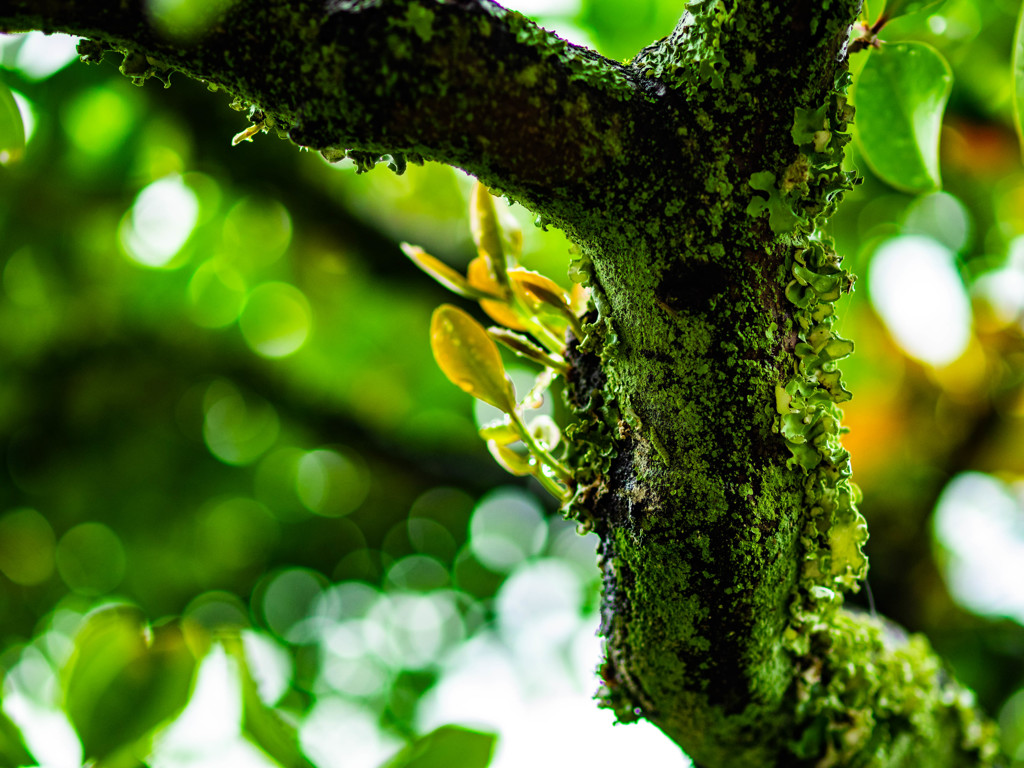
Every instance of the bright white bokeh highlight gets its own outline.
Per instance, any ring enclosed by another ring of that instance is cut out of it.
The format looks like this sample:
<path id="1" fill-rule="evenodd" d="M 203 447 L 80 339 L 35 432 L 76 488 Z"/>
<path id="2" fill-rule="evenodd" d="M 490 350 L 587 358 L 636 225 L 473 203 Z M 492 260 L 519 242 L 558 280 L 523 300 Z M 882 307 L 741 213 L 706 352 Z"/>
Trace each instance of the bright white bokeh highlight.
<path id="1" fill-rule="evenodd" d="M 39 762 L 40 768 L 79 768 L 82 764 L 82 751 L 76 734 L 64 713 L 55 707 L 47 707 L 32 701 L 20 693 L 16 693 L 5 698 L 3 708 L 7 715 L 19 726 L 26 743 L 32 754 Z"/>
<path id="2" fill-rule="evenodd" d="M 247 631 L 242 634 L 243 644 L 246 657 L 261 700 L 269 705 L 277 703 L 288 690 L 293 672 L 292 658 L 287 649 L 265 633 Z"/>
<path id="3" fill-rule="evenodd" d="M 869 286 L 872 305 L 896 342 L 909 355 L 921 361 L 937 367 L 952 363 L 965 351 L 971 338 L 972 311 L 965 287 L 956 267 L 954 251 L 932 239 L 921 235 L 907 235 L 888 240 L 876 250 L 869 267 Z"/>
<path id="4" fill-rule="evenodd" d="M 1005 265 L 1000 268 L 986 272 L 975 280 L 972 287 L 974 294 L 984 299 L 998 320 L 1005 324 L 1020 322 L 1024 317 L 1024 236 L 1019 236 L 1010 243 Z"/>
<path id="5" fill-rule="evenodd" d="M 1024 488 L 1012 488 L 993 476 L 974 472 L 957 475 L 945 488 L 938 501 L 933 520 L 934 535 L 943 555 L 940 560 L 943 573 L 953 597 L 968 610 L 982 615 L 1009 618 L 1024 624 L 1024 539 L 1024 512 L 1020 496 Z"/>
<path id="6" fill-rule="evenodd" d="M 569 649 L 573 644 L 582 613 L 584 594 L 580 577 L 572 567 L 555 559 L 547 558 L 525 564 L 507 579 L 496 596 L 497 621 L 498 629 L 514 656 L 534 663 L 524 682 L 532 686 L 546 686 L 548 679 L 557 680 L 564 665 L 564 660 L 546 653 L 545 648 L 562 646 Z M 554 663 L 555 668 L 545 669 L 545 663 Z"/>
<path id="7" fill-rule="evenodd" d="M 675 744 L 649 723 L 615 727 L 613 713 L 598 708 L 593 698 L 598 683 L 595 672 L 602 659 L 597 613 L 583 613 L 584 586 L 574 569 L 559 560 L 543 559 L 524 564 L 503 586 L 496 600 L 498 631 L 483 631 L 453 652 L 437 685 L 420 701 L 418 727 L 422 733 L 449 722 L 496 733 L 500 736 L 491 768 L 563 768 L 568 765 L 586 765 L 598 768 L 637 764 L 649 768 L 684 768 L 691 765 Z"/>
<path id="8" fill-rule="evenodd" d="M 197 196 L 184 182 L 180 176 L 174 175 L 153 182 L 140 191 L 131 209 L 122 221 L 120 232 L 121 244 L 130 259 L 140 265 L 152 268 L 167 267 L 188 240 L 198 220 L 199 206 Z"/>
<path id="9" fill-rule="evenodd" d="M 82 764 L 82 750 L 76 734 L 65 714 L 54 704 L 41 702 L 19 687 L 11 685 L 5 681 L 3 700 L 3 710 L 20 729 L 28 747 L 42 768 L 79 768 Z"/>
<path id="10" fill-rule="evenodd" d="M 17 70 L 27 79 L 36 81 L 45 79 L 65 67 L 78 56 L 76 48 L 80 38 L 61 33 L 56 33 L 48 35 L 38 31 L 7 35 L 0 35 L 0 51 L 8 46 L 18 48 L 12 67 Z"/>
<path id="11" fill-rule="evenodd" d="M 382 731 L 377 713 L 339 697 L 328 696 L 319 699 L 301 728 L 300 740 L 303 750 L 319 768 L 376 768 L 405 745 L 395 736 Z"/>
<path id="12" fill-rule="evenodd" d="M 470 523 L 470 545 L 474 555 L 487 567 L 497 572 L 508 572 L 525 559 L 540 552 L 546 543 L 547 529 L 542 513 L 534 497 L 515 488 L 501 488 L 486 495 L 477 506 Z"/>
<path id="13" fill-rule="evenodd" d="M 153 762 L 158 766 L 190 764 L 212 755 L 222 756 L 240 732 L 242 709 L 237 672 L 232 668 L 223 649 L 214 648 L 199 667 L 192 697 L 183 712 L 165 731 L 157 743 L 156 752 L 160 759 Z"/>
<path id="14" fill-rule="evenodd" d="M 76 733 L 58 704 L 58 685 L 55 672 L 50 660 L 38 647 L 28 646 L 22 652 L 17 662 L 7 671 L 3 681 L 2 708 L 20 729 L 28 747 L 43 768 L 80 768 L 82 761 L 82 750 Z M 66 648 L 54 655 L 62 658 L 68 652 Z M 58 633 L 51 632 L 43 637 L 47 639 Z"/>

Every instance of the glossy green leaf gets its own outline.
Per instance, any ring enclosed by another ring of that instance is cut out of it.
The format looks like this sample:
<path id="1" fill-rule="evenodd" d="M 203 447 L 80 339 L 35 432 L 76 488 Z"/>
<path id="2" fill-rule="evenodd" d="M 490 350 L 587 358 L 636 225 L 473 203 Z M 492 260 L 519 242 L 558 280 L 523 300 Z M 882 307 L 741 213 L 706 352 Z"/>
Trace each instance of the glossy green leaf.
<path id="1" fill-rule="evenodd" d="M 73 651 L 63 671 L 63 706 L 81 741 L 86 758 L 99 759 L 130 746 L 183 710 L 191 693 L 196 663 L 179 624 L 173 622 L 151 628 L 137 608 L 122 605 L 103 609 L 89 616 L 75 637 Z"/>
<path id="2" fill-rule="evenodd" d="M 908 15 L 941 4 L 945 0 L 889 0 L 886 4 L 884 12 L 885 18 L 890 20 L 898 17 Z"/>
<path id="3" fill-rule="evenodd" d="M 921 194 L 941 187 L 939 167 L 939 137 L 943 113 L 952 85 L 952 74 L 948 64 L 935 49 L 925 43 L 898 43 L 884 46 L 880 51 L 871 51 L 855 87 L 854 99 L 857 109 L 855 135 L 862 154 L 874 173 L 891 186 L 902 191 Z"/>
<path id="4" fill-rule="evenodd" d="M 1014 121 L 1018 137 L 1024 154 L 1024 3 L 1022 3 L 1018 17 L 1013 50 L 1013 77 L 1014 81 L 1013 102 Z"/>
<path id="5" fill-rule="evenodd" d="M 431 342 L 434 355 L 441 369 L 452 382 L 473 396 L 507 413 L 515 409 L 515 394 L 510 380 L 507 376 L 497 346 L 480 324 L 464 311 L 454 306 L 445 304 L 437 308 L 433 314 L 431 326 Z"/>
<path id="6" fill-rule="evenodd" d="M 4 83 L 0 81 L 0 164 L 18 159 L 24 151 L 26 138 L 23 121 L 16 102 L 11 91 Z"/>
<path id="7" fill-rule="evenodd" d="M 305 756 L 300 749 L 297 729 L 286 721 L 274 710 L 263 702 L 259 695 L 258 687 L 251 673 L 245 653 L 242 638 L 236 634 L 221 639 L 227 654 L 235 663 L 239 673 L 243 707 L 242 730 L 246 737 L 284 768 L 316 768 Z"/>
<path id="8" fill-rule="evenodd" d="M 490 764 L 497 737 L 493 734 L 476 731 L 453 725 L 447 725 L 439 728 L 413 742 L 379 768 L 485 768 Z"/>

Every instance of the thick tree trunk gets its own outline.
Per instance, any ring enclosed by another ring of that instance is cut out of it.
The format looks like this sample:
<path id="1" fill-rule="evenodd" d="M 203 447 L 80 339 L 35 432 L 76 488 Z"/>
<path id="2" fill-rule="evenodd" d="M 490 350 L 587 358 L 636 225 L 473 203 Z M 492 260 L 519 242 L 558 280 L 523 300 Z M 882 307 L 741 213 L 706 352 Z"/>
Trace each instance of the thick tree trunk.
<path id="1" fill-rule="evenodd" d="M 366 164 L 390 154 L 394 165 L 423 158 L 459 165 L 564 229 L 582 248 L 577 271 L 594 293 L 585 339 L 570 348 L 569 396 L 580 420 L 569 432 L 577 485 L 570 512 L 601 534 L 606 650 L 603 698 L 622 720 L 649 718 L 702 766 L 976 766 L 997 761 L 993 729 L 974 708 L 971 695 L 948 678 L 924 641 L 842 608 L 843 595 L 864 576 L 866 527 L 856 509 L 848 456 L 839 443 L 839 403 L 848 398 L 835 365 L 853 346 L 832 332 L 832 304 L 851 284 L 821 226 L 852 182 L 841 166 L 852 111 L 845 102 L 846 41 L 861 0 L 693 0 L 674 32 L 623 66 L 571 45 L 485 0 L 394 0 L 338 2 L 240 2 L 190 44 L 155 32 L 141 4 L 109 0 L 0 0 L 0 28 L 66 31 L 87 36 L 92 57 L 113 49 L 127 55 L 121 69 L 138 79 L 178 71 L 207 81 L 257 109 L 256 118 L 297 143 Z"/>

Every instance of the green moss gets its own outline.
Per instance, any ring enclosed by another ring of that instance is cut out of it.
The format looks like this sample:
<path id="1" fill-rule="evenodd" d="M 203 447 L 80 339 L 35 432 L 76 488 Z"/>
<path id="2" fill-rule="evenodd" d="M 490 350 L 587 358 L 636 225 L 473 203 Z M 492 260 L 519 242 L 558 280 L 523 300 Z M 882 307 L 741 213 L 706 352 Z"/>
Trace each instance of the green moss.
<path id="1" fill-rule="evenodd" d="M 406 8 L 405 21 L 409 26 L 423 42 L 429 43 L 433 35 L 434 12 L 428 8 L 418 3 L 412 3 Z"/>
<path id="2" fill-rule="evenodd" d="M 794 688 L 795 707 L 803 727 L 789 745 L 796 758 L 815 759 L 818 766 L 916 766 L 925 750 L 932 756 L 929 765 L 992 765 L 999 755 L 994 724 L 979 719 L 972 695 L 946 674 L 924 637 L 905 635 L 900 629 L 865 615 L 839 612 L 815 639 L 815 652 L 804 664 Z M 943 737 L 952 730 L 960 733 L 958 740 Z"/>

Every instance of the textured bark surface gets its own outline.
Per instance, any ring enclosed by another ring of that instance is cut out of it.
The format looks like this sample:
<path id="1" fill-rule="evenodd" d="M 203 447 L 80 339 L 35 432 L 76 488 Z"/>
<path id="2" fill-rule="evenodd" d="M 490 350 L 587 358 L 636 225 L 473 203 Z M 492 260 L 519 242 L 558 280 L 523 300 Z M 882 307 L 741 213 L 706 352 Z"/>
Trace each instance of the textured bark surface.
<path id="1" fill-rule="evenodd" d="M 845 612 L 841 598 L 866 572 L 860 548 L 866 536 L 839 436 L 838 404 L 847 398 L 836 364 L 853 346 L 832 332 L 832 302 L 852 286 L 821 226 L 853 181 L 841 168 L 851 110 L 845 100 L 846 43 L 860 0 L 692 0 L 674 31 L 624 65 L 571 45 L 486 0 L 408 0 L 236 3 L 199 39 L 186 43 L 155 31 L 141 4 L 108 0 L 0 0 L 0 27 L 84 34 L 91 57 L 124 53 L 123 72 L 138 79 L 178 72 L 207 81 L 254 108 L 254 118 L 298 144 L 369 164 L 388 154 L 393 165 L 424 159 L 459 165 L 567 232 L 582 250 L 574 271 L 591 287 L 594 302 L 584 340 L 570 348 L 569 398 L 580 420 L 569 432 L 577 489 L 569 512 L 600 533 L 604 580 L 603 629 L 607 642 L 603 699 L 624 720 L 649 718 L 702 766 L 975 766 L 997 762 L 993 730 L 920 638 L 907 639 L 878 620 Z"/>

